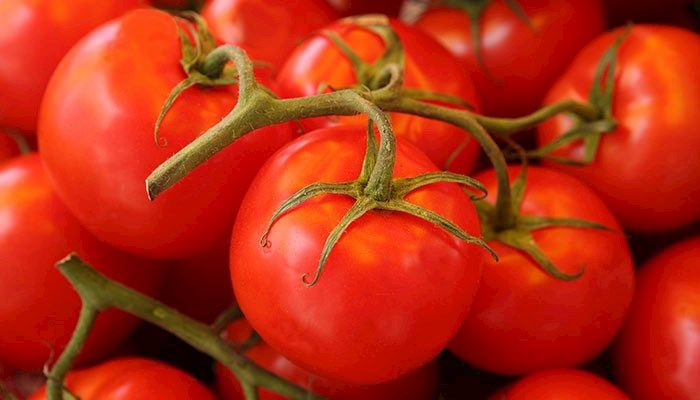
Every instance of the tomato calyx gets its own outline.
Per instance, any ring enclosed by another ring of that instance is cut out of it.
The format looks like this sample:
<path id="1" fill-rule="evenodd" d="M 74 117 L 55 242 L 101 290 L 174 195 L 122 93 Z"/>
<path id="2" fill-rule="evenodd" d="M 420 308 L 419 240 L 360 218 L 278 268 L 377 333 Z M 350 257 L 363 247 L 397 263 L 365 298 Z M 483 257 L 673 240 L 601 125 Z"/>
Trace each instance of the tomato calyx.
<path id="1" fill-rule="evenodd" d="M 596 111 L 595 118 L 588 120 L 575 115 L 575 124 L 570 130 L 546 145 L 527 153 L 529 158 L 541 158 L 557 162 L 561 164 L 583 166 L 592 163 L 595 159 L 603 135 L 615 131 L 617 124 L 612 112 L 612 107 L 617 59 L 617 55 L 621 46 L 631 30 L 631 23 L 615 40 L 602 56 L 596 68 L 593 81 L 593 85 L 589 94 L 589 103 Z M 582 159 L 572 159 L 551 155 L 554 151 L 579 140 L 583 142 L 584 150 Z"/>

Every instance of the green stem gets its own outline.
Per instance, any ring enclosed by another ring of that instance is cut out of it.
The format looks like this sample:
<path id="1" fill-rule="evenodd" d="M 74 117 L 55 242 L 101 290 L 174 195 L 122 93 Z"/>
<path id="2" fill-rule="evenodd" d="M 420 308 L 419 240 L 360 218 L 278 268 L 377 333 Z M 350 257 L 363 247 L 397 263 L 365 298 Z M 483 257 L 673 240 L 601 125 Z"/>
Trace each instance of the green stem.
<path id="1" fill-rule="evenodd" d="M 105 308 L 114 307 L 127 312 L 162 328 L 190 344 L 195 348 L 209 355 L 226 366 L 241 382 L 254 387 L 265 387 L 285 397 L 296 400 L 318 400 L 323 399 L 300 387 L 285 381 L 256 365 L 234 350 L 233 346 L 208 326 L 182 314 L 164 304 L 108 279 L 92 268 L 74 254 L 59 263 L 58 267 L 62 273 L 79 293 L 85 305 L 92 313 Z M 60 396 L 55 398 L 56 390 L 61 388 L 64 375 L 67 370 L 65 359 L 69 359 L 72 353 L 61 357 L 49 376 L 53 377 L 54 395 L 50 400 L 61 400 Z M 82 332 L 79 336 L 77 331 L 68 348 L 79 350 L 78 340 L 84 341 L 86 333 Z M 85 330 L 90 331 L 86 321 L 82 326 Z"/>
<path id="2" fill-rule="evenodd" d="M 599 113 L 598 108 L 588 103 L 584 103 L 571 100 L 564 100 L 559 102 L 548 105 L 526 116 L 515 118 L 497 118 L 473 114 L 473 118 L 488 131 L 494 133 L 501 135 L 507 135 L 511 133 L 534 127 L 546 120 L 564 112 L 568 112 L 573 113 L 587 121 L 593 121 L 599 118 Z"/>
<path id="3" fill-rule="evenodd" d="M 215 332 L 220 333 L 224 331 L 230 323 L 234 321 L 244 317 L 242 312 L 237 304 L 233 304 L 218 316 L 214 322 L 211 326 L 211 329 Z"/>

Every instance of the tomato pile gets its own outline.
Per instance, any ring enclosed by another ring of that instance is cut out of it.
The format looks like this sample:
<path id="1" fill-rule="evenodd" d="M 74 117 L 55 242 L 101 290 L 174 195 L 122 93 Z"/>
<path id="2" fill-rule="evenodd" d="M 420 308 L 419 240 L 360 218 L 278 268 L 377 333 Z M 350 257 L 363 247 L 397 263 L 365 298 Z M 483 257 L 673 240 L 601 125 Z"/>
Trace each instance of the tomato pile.
<path id="1" fill-rule="evenodd" d="M 549 0 L 342 1 L 338 0 L 103 0 L 2 0 L 0 12 L 0 162 L 0 399 L 333 399 L 581 399 L 700 400 L 700 112 L 700 3 L 691 1 Z"/>

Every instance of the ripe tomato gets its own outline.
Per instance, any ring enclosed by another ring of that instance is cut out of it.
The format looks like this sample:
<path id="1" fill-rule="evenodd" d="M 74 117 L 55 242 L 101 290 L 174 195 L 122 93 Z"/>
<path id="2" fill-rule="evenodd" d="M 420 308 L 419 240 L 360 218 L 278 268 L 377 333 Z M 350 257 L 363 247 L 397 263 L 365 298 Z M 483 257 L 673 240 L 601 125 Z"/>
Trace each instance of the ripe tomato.
<path id="1" fill-rule="evenodd" d="M 259 167 L 273 152 L 292 137 L 294 130 L 290 124 L 262 129 L 243 138 L 214 157 L 152 203 L 147 198 L 143 181 L 156 167 L 203 132 L 221 120 L 234 106 L 237 100 L 237 87 L 204 88 L 192 87 L 179 97 L 163 121 L 159 135 L 167 141 L 165 148 L 154 143 L 154 123 L 169 93 L 186 76 L 180 65 L 181 52 L 177 20 L 168 14 L 155 10 L 137 10 L 96 30 L 73 48 L 58 68 L 47 90 L 40 121 L 39 144 L 51 179 L 59 195 L 80 221 L 100 239 L 126 251 L 153 258 L 183 258 L 204 252 L 228 236 L 239 203 L 247 186 Z"/>
<path id="2" fill-rule="evenodd" d="M 473 86 L 455 59 L 435 41 L 416 29 L 395 21 L 391 24 L 400 37 L 405 49 L 405 87 L 438 92 L 458 97 L 478 107 L 476 94 Z M 291 54 L 279 74 L 280 93 L 284 97 L 295 97 L 313 95 L 323 83 L 335 88 L 349 87 L 358 83 L 350 62 L 327 37 L 316 35 L 304 42 Z M 392 114 L 392 123 L 397 136 L 408 140 L 425 152 L 439 168 L 449 167 L 452 171 L 465 173 L 473 169 L 480 147 L 462 129 L 446 123 L 405 114 Z M 383 41 L 369 30 L 347 22 L 340 21 L 326 28 L 338 34 L 364 61 L 373 62 L 386 50 Z M 365 127 L 366 119 L 361 116 L 345 117 L 327 117 L 302 120 L 302 125 L 308 130 L 340 124 L 348 124 Z M 450 161 L 456 147 L 467 144 L 454 160 Z"/>
<path id="3" fill-rule="evenodd" d="M 353 385 L 318 377 L 298 367 L 268 345 L 261 341 L 245 353 L 246 357 L 267 370 L 306 389 L 318 394 L 330 400 L 383 400 L 390 399 L 413 400 L 427 400 L 436 398 L 439 369 L 437 361 L 430 362 L 417 370 L 392 381 L 375 385 Z M 223 365 L 217 363 L 216 368 L 217 384 L 219 392 L 223 400 L 244 400 L 243 393 L 237 378 Z M 244 320 L 238 320 L 230 325 L 227 331 L 227 338 L 237 343 L 245 341 L 250 335 L 252 331 L 248 323 Z M 261 388 L 260 400 L 283 400 L 285 398 Z"/>
<path id="4" fill-rule="evenodd" d="M 643 265 L 638 274 L 638 284 L 631 310 L 614 348 L 614 361 L 615 373 L 623 387 L 636 399 L 665 399 L 684 400 L 697 399 L 700 392 L 700 349 L 700 303 L 697 298 L 700 291 L 700 237 L 695 237 L 669 247 Z"/>
<path id="5" fill-rule="evenodd" d="M 0 127 L 0 162 L 10 158 L 14 157 L 20 153 L 20 150 L 16 141 L 13 137 L 8 134 Z"/>
<path id="6" fill-rule="evenodd" d="M 36 130 L 40 103 L 46 86 L 52 73 L 63 56 L 80 38 L 99 25 L 132 9 L 149 4 L 147 0 L 106 0 L 102 1 L 80 0 L 61 1 L 51 0 L 3 0 L 0 4 L 0 25 L 4 26 L 0 34 L 0 52 L 3 56 L 0 60 L 0 126 L 14 127 L 30 134 Z"/>
<path id="7" fill-rule="evenodd" d="M 201 12 L 215 35 L 225 42 L 237 45 L 241 45 L 251 50 L 256 58 L 273 64 L 276 68 L 280 67 L 288 55 L 308 34 L 330 23 L 338 18 L 338 14 L 323 0 L 209 0 Z"/>
<path id="8" fill-rule="evenodd" d="M 528 17 L 530 26 L 510 8 L 507 0 L 496 0 L 487 6 L 480 18 L 480 50 L 484 65 L 480 65 L 471 33 L 471 23 L 469 15 L 463 9 L 448 7 L 437 7 L 429 10 L 416 22 L 417 26 L 437 39 L 459 59 L 474 81 L 485 113 L 490 115 L 515 117 L 529 113 L 538 108 L 547 90 L 568 65 L 582 47 L 604 30 L 604 15 L 601 0 L 518 0 L 517 2 Z"/>
<path id="9" fill-rule="evenodd" d="M 205 386 L 189 375 L 167 364 L 152 360 L 141 358 L 121 358 L 108 361 L 93 367 L 69 373 L 66 380 L 66 387 L 75 395 L 84 400 L 150 400 L 157 399 L 180 400 L 214 400 L 215 398 Z M 46 388 L 42 388 L 27 400 L 46 400 Z"/>
<path id="10" fill-rule="evenodd" d="M 366 145 L 365 128 L 337 127 L 314 131 L 299 138 L 281 150 L 266 163 L 250 187 L 237 218 L 231 244 L 231 274 L 235 295 L 247 319 L 266 342 L 298 366 L 325 378 L 360 384 L 374 384 L 394 379 L 415 369 L 435 358 L 458 329 L 465 316 L 477 286 L 485 250 L 475 245 L 468 245 L 429 222 L 400 212 L 370 211 L 350 225 L 330 253 L 319 281 L 309 288 L 301 281 L 304 274 L 314 275 L 327 236 L 354 203 L 350 198 L 339 195 L 320 195 L 290 211 L 275 222 L 270 232 L 268 246 L 261 247 L 260 241 L 269 220 L 281 203 L 297 191 L 313 182 L 346 182 L 358 178 Z M 436 212 L 475 236 L 479 235 L 479 223 L 474 209 L 464 190 L 453 184 L 434 184 L 419 189 L 404 197 L 408 201 Z M 395 177 L 407 177 L 437 170 L 425 156 L 408 143 L 399 140 Z"/>
<path id="11" fill-rule="evenodd" d="M 589 372 L 573 369 L 555 369 L 542 371 L 529 375 L 504 389 L 491 396 L 490 400 L 583 400 L 630 400 L 619 388 L 604 379 Z"/>
<path id="12" fill-rule="evenodd" d="M 345 16 L 367 14 L 384 14 L 394 16 L 398 15 L 404 0 L 383 0 L 379 1 L 369 0 L 327 0 L 329 3 Z"/>
<path id="13" fill-rule="evenodd" d="M 131 257 L 109 248 L 87 232 L 69 212 L 54 193 L 44 172 L 41 160 L 36 153 L 5 162 L 0 169 L 0 253 L 3 261 L 0 265 L 0 292 L 3 296 L 0 308 L 0 363 L 19 369 L 40 370 L 48 360 L 52 351 L 59 353 L 70 338 L 78 318 L 81 303 L 78 295 L 54 265 L 71 252 L 76 252 L 101 272 L 129 286 L 152 295 L 156 292 L 162 280 L 162 272 L 158 265 Z M 113 309 L 100 315 L 81 355 L 81 360 L 93 360 L 104 355 L 125 339 L 137 324 L 137 320 Z"/>
<path id="14" fill-rule="evenodd" d="M 615 130 L 603 136 L 596 157 L 592 164 L 583 167 L 552 165 L 585 181 L 592 186 L 620 219 L 624 227 L 636 231 L 658 232 L 672 230 L 697 220 L 700 216 L 700 160 L 695 149 L 700 147 L 700 135 L 694 134 L 700 125 L 700 114 L 695 111 L 693 105 L 700 103 L 700 39 L 700 35 L 680 28 L 650 25 L 635 25 L 619 49 L 612 101 L 612 113 L 618 124 Z M 622 31 L 617 30 L 601 36 L 587 46 L 551 90 L 547 97 L 546 103 L 567 99 L 586 101 L 592 84 L 594 72 L 601 56 Z M 543 145 L 552 141 L 572 127 L 572 119 L 566 116 L 552 119 L 539 127 L 538 142 Z M 583 155 L 583 144 L 576 142 L 555 152 L 556 156 L 578 159 Z"/>
<path id="15" fill-rule="evenodd" d="M 501 374 L 516 375 L 547 368 L 575 366 L 590 360 L 604 350 L 618 332 L 633 295 L 634 274 L 630 251 L 616 219 L 594 192 L 577 180 L 559 172 L 532 166 L 528 170 L 526 190 L 521 208 L 522 215 L 558 218 L 574 218 L 603 224 L 614 231 L 562 227 L 551 227 L 533 231 L 532 235 L 540 248 L 561 271 L 572 275 L 584 268 L 583 276 L 573 281 L 563 281 L 550 276 L 523 252 L 494 241 L 488 242 L 501 258 L 498 263 L 487 260 L 480 286 L 470 313 L 461 329 L 450 345 L 450 349 L 461 358 L 479 368 Z M 476 176 L 489 190 L 488 202 L 493 202 L 497 191 L 495 173 L 490 171 Z M 516 177 L 520 168 L 510 167 L 510 177 Z"/>

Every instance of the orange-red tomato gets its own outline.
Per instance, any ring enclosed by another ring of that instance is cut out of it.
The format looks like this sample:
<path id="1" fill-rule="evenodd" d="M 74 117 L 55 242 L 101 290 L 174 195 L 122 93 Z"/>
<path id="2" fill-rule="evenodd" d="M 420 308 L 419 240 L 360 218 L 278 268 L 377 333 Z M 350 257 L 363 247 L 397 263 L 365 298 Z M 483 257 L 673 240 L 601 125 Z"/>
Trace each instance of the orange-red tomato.
<path id="1" fill-rule="evenodd" d="M 598 376 L 586 371 L 571 369 L 556 369 L 541 371 L 527 376 L 492 395 L 489 400 L 630 400 L 628 396 L 611 383 Z"/>

